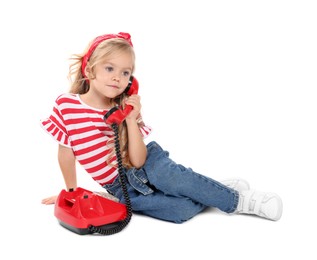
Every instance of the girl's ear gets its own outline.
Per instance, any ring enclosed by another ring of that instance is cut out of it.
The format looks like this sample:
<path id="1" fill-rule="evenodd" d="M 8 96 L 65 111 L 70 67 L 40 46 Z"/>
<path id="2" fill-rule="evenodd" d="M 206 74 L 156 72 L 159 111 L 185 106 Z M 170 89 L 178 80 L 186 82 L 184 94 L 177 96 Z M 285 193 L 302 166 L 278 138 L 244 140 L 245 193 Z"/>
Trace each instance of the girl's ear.
<path id="1" fill-rule="evenodd" d="M 92 76 L 90 74 L 91 70 L 89 64 L 89 62 L 85 68 L 85 73 L 86 77 L 90 78 Z"/>

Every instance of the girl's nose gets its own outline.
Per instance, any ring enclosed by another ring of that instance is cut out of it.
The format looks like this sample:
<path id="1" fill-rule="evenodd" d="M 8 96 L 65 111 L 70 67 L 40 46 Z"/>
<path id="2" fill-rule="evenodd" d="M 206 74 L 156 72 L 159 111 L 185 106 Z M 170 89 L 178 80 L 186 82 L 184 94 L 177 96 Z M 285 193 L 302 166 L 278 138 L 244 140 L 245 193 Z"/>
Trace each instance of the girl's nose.
<path id="1" fill-rule="evenodd" d="M 118 82 L 120 81 L 120 77 L 116 75 L 112 77 L 112 80 Z"/>

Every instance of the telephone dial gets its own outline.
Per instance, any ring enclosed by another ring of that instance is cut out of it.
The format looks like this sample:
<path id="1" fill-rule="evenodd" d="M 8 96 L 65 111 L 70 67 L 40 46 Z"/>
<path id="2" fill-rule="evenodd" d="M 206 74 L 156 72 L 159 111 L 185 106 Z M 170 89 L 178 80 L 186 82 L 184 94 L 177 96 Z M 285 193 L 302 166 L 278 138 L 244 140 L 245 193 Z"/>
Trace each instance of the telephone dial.
<path id="1" fill-rule="evenodd" d="M 54 213 L 60 224 L 62 226 L 73 232 L 81 235 L 97 233 L 104 235 L 111 235 L 119 232 L 125 228 L 131 220 L 132 214 L 132 208 L 126 185 L 122 164 L 119 140 L 118 127 L 125 119 L 128 114 L 132 111 L 133 107 L 127 104 L 124 109 L 122 109 L 116 106 L 109 110 L 104 116 L 104 121 L 111 126 L 115 134 L 115 149 L 118 165 L 119 178 L 125 202 L 125 204 L 104 197 L 85 189 L 79 187 L 74 190 L 62 190 L 59 195 L 55 204 Z M 129 83 L 125 90 L 126 95 L 138 94 L 139 86 L 138 82 L 132 75 L 129 80 Z"/>

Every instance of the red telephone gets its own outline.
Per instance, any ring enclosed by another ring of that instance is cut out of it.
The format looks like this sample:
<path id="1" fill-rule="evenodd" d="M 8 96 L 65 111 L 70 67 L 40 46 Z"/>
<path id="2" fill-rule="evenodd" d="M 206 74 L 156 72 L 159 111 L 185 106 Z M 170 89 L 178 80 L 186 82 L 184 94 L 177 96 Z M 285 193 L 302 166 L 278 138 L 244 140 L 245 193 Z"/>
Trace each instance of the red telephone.
<path id="1" fill-rule="evenodd" d="M 119 107 L 114 107 L 107 112 L 104 117 L 105 122 L 110 125 L 112 125 L 114 123 L 118 124 L 118 125 L 122 123 L 126 117 L 131 111 L 133 108 L 133 107 L 129 105 L 125 105 L 127 106 L 123 109 L 117 108 Z M 138 93 L 139 85 L 137 80 L 132 75 L 129 80 L 129 83 L 124 92 L 125 93 L 130 96 L 130 95 Z"/>

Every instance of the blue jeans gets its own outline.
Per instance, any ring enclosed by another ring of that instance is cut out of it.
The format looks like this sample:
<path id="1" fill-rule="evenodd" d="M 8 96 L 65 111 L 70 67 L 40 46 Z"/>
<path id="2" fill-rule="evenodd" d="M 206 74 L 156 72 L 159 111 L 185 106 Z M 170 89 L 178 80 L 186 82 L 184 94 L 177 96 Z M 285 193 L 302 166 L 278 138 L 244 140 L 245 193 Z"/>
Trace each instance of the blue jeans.
<path id="1" fill-rule="evenodd" d="M 237 206 L 239 198 L 238 192 L 210 178 L 197 173 L 190 168 L 186 168 L 182 165 L 176 163 L 169 157 L 169 153 L 161 148 L 154 140 L 147 145 L 147 161 L 141 169 L 132 168 L 128 170 L 124 170 L 129 194 L 133 211 L 159 219 L 177 223 L 181 223 L 193 217 L 208 207 L 215 207 L 226 213 L 230 213 L 234 212 Z M 111 194 L 120 199 L 120 202 L 125 203 L 123 194 L 118 176 L 113 183 L 104 185 L 104 188 Z"/>

